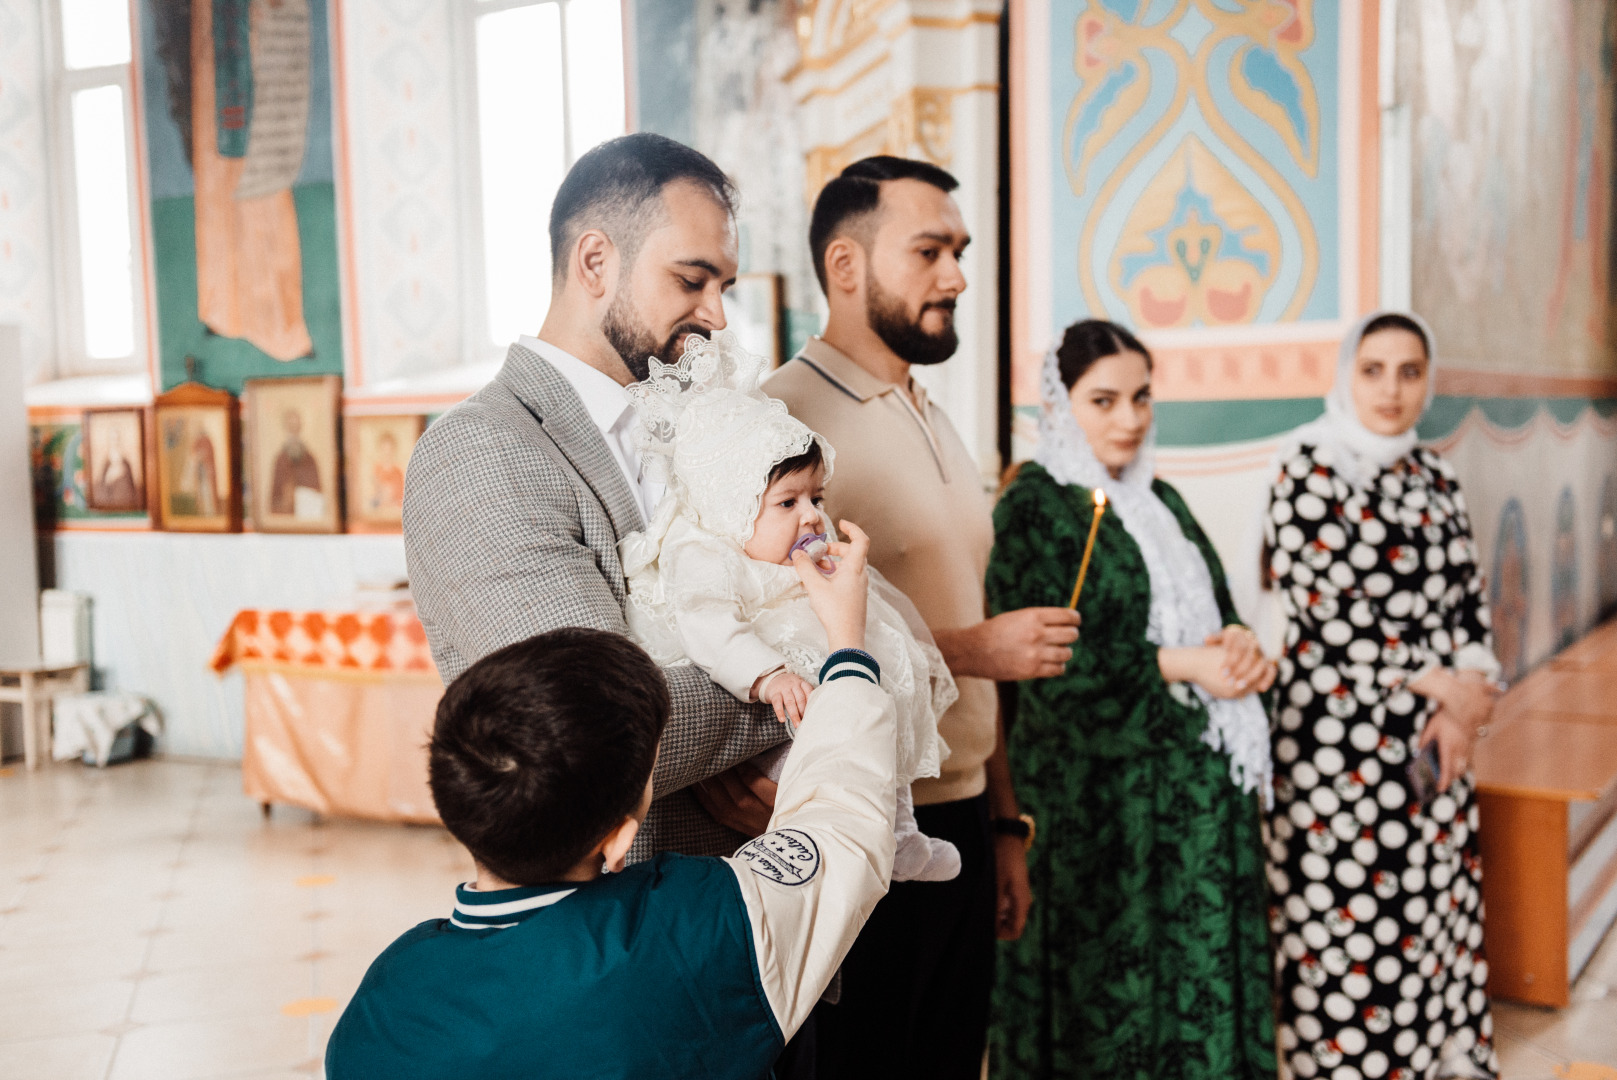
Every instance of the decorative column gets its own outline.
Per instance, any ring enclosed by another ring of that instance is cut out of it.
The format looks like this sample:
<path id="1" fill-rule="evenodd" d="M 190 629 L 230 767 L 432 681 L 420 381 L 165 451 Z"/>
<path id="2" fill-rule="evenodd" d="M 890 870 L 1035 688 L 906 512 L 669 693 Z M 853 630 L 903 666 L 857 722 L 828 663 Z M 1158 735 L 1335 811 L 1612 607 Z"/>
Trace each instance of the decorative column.
<path id="1" fill-rule="evenodd" d="M 962 184 L 955 194 L 973 241 L 966 267 L 969 289 L 961 296 L 955 317 L 961 345 L 953 360 L 937 368 L 917 369 L 917 376 L 944 407 L 988 478 L 996 477 L 1000 466 L 996 445 L 997 357 L 998 41 L 1000 0 L 805 0 L 797 23 L 802 59 L 786 78 L 799 107 L 806 157 L 806 198 L 811 204 L 827 180 L 851 162 L 878 153 L 925 159 L 950 171 Z"/>

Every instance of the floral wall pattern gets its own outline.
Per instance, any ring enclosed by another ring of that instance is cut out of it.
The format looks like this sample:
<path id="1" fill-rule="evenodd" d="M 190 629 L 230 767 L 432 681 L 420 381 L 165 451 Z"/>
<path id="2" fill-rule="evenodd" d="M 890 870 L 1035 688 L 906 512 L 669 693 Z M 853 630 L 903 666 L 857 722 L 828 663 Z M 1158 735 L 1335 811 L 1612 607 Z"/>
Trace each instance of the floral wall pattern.
<path id="1" fill-rule="evenodd" d="M 1069 0 L 1054 5 L 1051 67 L 1053 100 L 1066 106 L 1051 112 L 1059 147 L 1053 271 L 1058 322 L 1092 314 L 1125 320 L 1143 329 L 1336 318 L 1343 308 L 1338 288 L 1338 6 L 1335 0 L 1291 0 L 1287 3 L 1180 0 L 1170 5 L 1133 0 Z"/>

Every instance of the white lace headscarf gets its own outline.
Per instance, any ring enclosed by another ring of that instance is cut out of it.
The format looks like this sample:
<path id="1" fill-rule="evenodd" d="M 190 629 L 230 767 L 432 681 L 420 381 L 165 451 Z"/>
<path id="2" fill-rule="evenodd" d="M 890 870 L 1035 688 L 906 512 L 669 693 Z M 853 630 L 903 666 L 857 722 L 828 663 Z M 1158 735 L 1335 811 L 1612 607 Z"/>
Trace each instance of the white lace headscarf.
<path id="1" fill-rule="evenodd" d="M 1198 546 L 1185 535 L 1178 519 L 1153 490 L 1156 432 L 1154 422 L 1136 456 L 1115 479 L 1098 460 L 1072 412 L 1069 391 L 1062 381 L 1056 351 L 1052 348 L 1045 358 L 1041 379 L 1042 406 L 1038 445 L 1033 458 L 1060 484 L 1104 489 L 1111 511 L 1136 542 L 1148 572 L 1150 592 L 1147 638 L 1163 648 L 1198 647 L 1224 626 L 1209 568 Z M 1256 694 L 1236 699 L 1218 699 L 1193 684 L 1192 689 L 1208 711 L 1209 723 L 1201 741 L 1230 756 L 1230 778 L 1245 791 L 1261 790 L 1266 803 L 1271 801 L 1272 768 L 1267 715 Z"/>
<path id="2" fill-rule="evenodd" d="M 1283 439 L 1269 476 L 1275 475 L 1280 465 L 1305 445 L 1328 448 L 1333 457 L 1332 468 L 1352 487 L 1363 489 L 1382 471 L 1410 454 L 1418 443 L 1416 424 L 1398 435 L 1386 436 L 1370 431 L 1360 420 L 1351 394 L 1355 360 L 1367 326 L 1373 321 L 1389 314 L 1405 317 L 1421 329 L 1428 358 L 1428 378 L 1422 415 L 1429 409 L 1435 397 L 1436 353 L 1432 333 L 1425 320 L 1412 312 L 1377 311 L 1359 320 L 1342 339 L 1333 385 L 1325 398 L 1325 415 L 1288 433 Z"/>
<path id="3" fill-rule="evenodd" d="M 687 337 L 682 358 L 671 366 L 651 358 L 648 378 L 627 388 L 637 412 L 637 442 L 649 475 L 667 484 L 667 493 L 647 531 L 658 540 L 674 512 L 683 508 L 704 530 L 744 545 L 750 539 L 772 468 L 783 461 L 804 453 L 816 442 L 820 445 L 827 480 L 833 469 L 834 453 L 829 443 L 787 413 L 786 405 L 759 389 L 766 361 L 745 351 L 730 332 L 719 332 L 710 341 L 694 334 Z"/>

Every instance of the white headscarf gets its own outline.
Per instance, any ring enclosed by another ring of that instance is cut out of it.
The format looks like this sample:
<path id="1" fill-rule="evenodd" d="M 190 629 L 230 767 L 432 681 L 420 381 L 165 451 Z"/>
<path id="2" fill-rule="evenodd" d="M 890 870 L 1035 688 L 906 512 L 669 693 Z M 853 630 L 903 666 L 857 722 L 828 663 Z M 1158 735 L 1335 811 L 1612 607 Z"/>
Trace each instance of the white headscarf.
<path id="1" fill-rule="evenodd" d="M 1185 535 L 1178 519 L 1153 490 L 1156 433 L 1154 423 L 1136 456 L 1116 479 L 1099 461 L 1072 412 L 1069 393 L 1061 378 L 1055 349 L 1046 354 L 1041 379 L 1042 406 L 1038 445 L 1033 458 L 1060 484 L 1104 489 L 1111 510 L 1136 542 L 1148 571 L 1150 593 L 1147 638 L 1162 648 L 1201 647 L 1209 635 L 1219 632 L 1223 624 L 1210 571 L 1200 549 Z M 1269 802 L 1272 771 L 1267 715 L 1255 694 L 1232 700 L 1215 698 L 1196 685 L 1193 689 L 1206 708 L 1210 719 L 1201 741 L 1231 756 L 1230 776 L 1245 792 L 1260 788 Z"/>
<path id="2" fill-rule="evenodd" d="M 1411 321 L 1422 330 L 1428 358 L 1428 380 L 1422 415 L 1430 408 L 1435 395 L 1436 354 L 1431 330 L 1423 319 L 1412 312 L 1377 311 L 1359 320 L 1342 340 L 1333 384 L 1326 397 L 1325 415 L 1292 431 L 1282 441 L 1270 477 L 1305 444 L 1329 449 L 1333 456 L 1332 468 L 1354 488 L 1366 488 L 1379 472 L 1410 454 L 1418 443 L 1415 425 L 1397 436 L 1380 435 L 1368 429 L 1359 418 L 1351 395 L 1355 360 L 1367 326 L 1384 315 L 1398 315 Z"/>
<path id="3" fill-rule="evenodd" d="M 1237 607 L 1266 640 L 1281 631 L 1274 620 L 1280 616 L 1265 600 L 1263 559 L 1264 523 L 1270 511 L 1269 488 L 1283 467 L 1306 445 L 1326 450 L 1332 467 L 1352 488 L 1366 489 L 1379 473 L 1410 454 L 1419 442 L 1415 425 L 1395 436 L 1383 436 L 1370 431 L 1359 418 L 1352 397 L 1353 369 L 1366 326 L 1389 313 L 1407 318 L 1422 330 L 1428 355 L 1428 382 L 1422 416 L 1435 398 L 1436 351 L 1428 323 L 1415 313 L 1380 310 L 1360 318 L 1342 339 L 1333 383 L 1325 398 L 1325 414 L 1284 434 L 1264 473 L 1264 491 L 1257 514 L 1251 519 L 1230 574 L 1230 584 Z"/>

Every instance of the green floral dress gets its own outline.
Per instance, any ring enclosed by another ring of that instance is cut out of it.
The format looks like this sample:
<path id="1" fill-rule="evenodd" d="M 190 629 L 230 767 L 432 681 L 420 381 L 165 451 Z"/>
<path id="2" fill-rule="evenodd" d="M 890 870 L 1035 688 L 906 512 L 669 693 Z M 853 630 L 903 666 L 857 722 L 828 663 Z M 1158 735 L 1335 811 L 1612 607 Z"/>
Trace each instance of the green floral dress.
<path id="1" fill-rule="evenodd" d="M 1229 757 L 1201 743 L 1207 713 L 1185 686 L 1164 683 L 1147 632 L 1149 577 L 1137 545 L 1113 513 L 1102 517 L 1080 606 L 1083 635 L 1063 676 L 1017 684 L 1007 746 L 1017 797 L 1037 821 L 1037 840 L 1028 857 L 1034 904 L 1022 939 L 1002 944 L 996 985 L 993 1078 L 1094 1078 L 1110 1080 L 1186 1080 L 1275 1077 L 1271 960 L 1259 801 L 1231 782 Z M 1062 484 L 1030 462 L 1007 489 L 995 510 L 996 540 L 986 583 L 993 611 L 1067 604 L 1093 516 L 1092 491 Z M 1226 624 L 1237 621 L 1217 556 L 1177 492 L 1159 479 L 1153 487 L 1207 559 Z"/>

